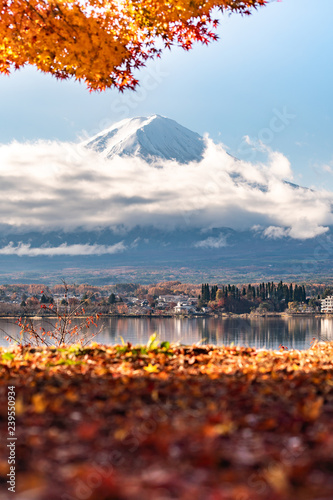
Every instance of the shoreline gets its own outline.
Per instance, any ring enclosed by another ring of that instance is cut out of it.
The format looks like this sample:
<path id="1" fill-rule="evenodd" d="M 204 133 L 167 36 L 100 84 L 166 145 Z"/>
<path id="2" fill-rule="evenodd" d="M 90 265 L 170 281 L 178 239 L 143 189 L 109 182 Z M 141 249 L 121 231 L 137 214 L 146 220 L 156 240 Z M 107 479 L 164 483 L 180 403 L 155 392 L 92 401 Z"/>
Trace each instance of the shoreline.
<path id="1" fill-rule="evenodd" d="M 122 314 L 118 313 L 114 314 L 98 314 L 99 319 L 112 318 L 162 318 L 160 319 L 173 318 L 186 319 L 191 318 L 195 319 L 204 318 L 226 319 L 235 318 L 251 319 L 266 318 L 275 318 L 273 317 L 286 318 L 302 317 L 305 318 L 333 318 L 333 313 L 319 313 L 321 312 L 307 313 L 298 312 L 294 313 L 283 312 L 263 313 L 243 313 L 239 314 L 235 313 L 213 313 L 193 314 Z M 39 315 L 33 314 L 16 315 L 18 316 L 10 315 L 0 315 L 0 319 L 17 321 L 20 317 L 23 321 L 25 318 L 34 320 L 51 319 L 57 319 L 59 315 L 45 315 L 37 314 Z M 78 319 L 80 320 L 88 318 L 95 315 L 95 313 L 88 314 L 71 317 L 71 319 Z M 65 317 L 62 313 L 60 316 Z"/>

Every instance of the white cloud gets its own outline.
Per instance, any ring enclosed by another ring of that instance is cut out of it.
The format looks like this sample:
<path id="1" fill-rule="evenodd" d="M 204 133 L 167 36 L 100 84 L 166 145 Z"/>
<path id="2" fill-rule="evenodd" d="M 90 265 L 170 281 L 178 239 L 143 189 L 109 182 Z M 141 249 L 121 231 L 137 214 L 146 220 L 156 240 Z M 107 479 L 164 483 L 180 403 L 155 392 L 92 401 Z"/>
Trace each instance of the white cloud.
<path id="1" fill-rule="evenodd" d="M 12 242 L 5 247 L 0 248 L 0 255 L 13 255 L 34 257 L 39 256 L 62 256 L 67 255 L 71 256 L 84 255 L 92 255 L 115 254 L 124 251 L 126 248 L 122 242 L 109 246 L 94 244 L 95 245 L 81 244 L 68 245 L 65 243 L 56 247 L 45 246 L 39 247 L 33 247 L 29 244 L 25 244 L 21 242 L 15 246 Z"/>
<path id="2" fill-rule="evenodd" d="M 207 149 L 201 162 L 185 165 L 170 161 L 165 161 L 162 168 L 156 168 L 137 158 L 116 158 L 112 160 L 104 160 L 94 153 L 74 144 L 39 141 L 35 143 L 14 143 L 0 147 L 0 224 L 6 224 L 20 231 L 30 228 L 49 230 L 60 228 L 67 230 L 82 227 L 89 229 L 122 225 L 129 227 L 152 224 L 158 227 L 231 227 L 237 229 L 247 229 L 257 224 L 267 229 L 267 237 L 271 234 L 270 226 L 280 227 L 292 238 L 309 238 L 325 232 L 328 225 L 333 224 L 331 209 L 333 194 L 324 190 L 317 192 L 301 188 L 296 189 L 283 181 L 293 177 L 289 161 L 280 153 L 267 150 L 267 161 L 255 163 L 240 161 L 227 154 L 222 145 L 216 145 L 207 138 Z M 61 251 L 69 251 L 69 246 Z M 24 251 L 22 246 L 16 251 Z"/>
<path id="3" fill-rule="evenodd" d="M 270 226 L 263 230 L 262 233 L 263 235 L 271 239 L 278 239 L 284 237 L 289 236 L 291 230 L 276 226 Z"/>
<path id="4" fill-rule="evenodd" d="M 213 248 L 215 249 L 225 247 L 227 246 L 227 240 L 226 236 L 222 235 L 218 236 L 220 237 L 208 237 L 207 239 L 199 241 L 194 244 L 195 247 L 200 248 Z"/>
<path id="5" fill-rule="evenodd" d="M 333 170 L 332 165 L 325 164 L 321 166 L 321 168 L 324 173 L 327 173 L 332 174 L 333 172 Z"/>

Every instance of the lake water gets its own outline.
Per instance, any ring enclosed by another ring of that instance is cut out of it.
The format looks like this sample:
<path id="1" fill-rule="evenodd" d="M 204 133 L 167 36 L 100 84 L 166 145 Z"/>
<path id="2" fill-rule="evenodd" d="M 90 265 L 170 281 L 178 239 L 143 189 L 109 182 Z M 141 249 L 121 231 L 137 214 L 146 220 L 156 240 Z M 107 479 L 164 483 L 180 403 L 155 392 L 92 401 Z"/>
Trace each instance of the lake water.
<path id="1" fill-rule="evenodd" d="M 304 349 L 309 348 L 314 337 L 319 340 L 333 340 L 333 319 L 329 318 L 297 317 L 283 317 L 247 319 L 243 318 L 208 318 L 108 318 L 100 320 L 98 327 L 102 327 L 102 331 L 94 340 L 100 343 L 109 345 L 121 343 L 121 338 L 134 344 L 146 344 L 150 336 L 156 332 L 161 340 L 166 340 L 185 344 L 202 343 L 221 345 L 230 345 L 232 342 L 237 345 L 248 346 L 260 348 L 278 349 L 280 344 L 295 349 Z M 0 345 L 4 346 L 9 345 L 4 338 L 6 331 L 12 335 L 19 333 L 19 329 L 12 320 L 0 320 Z M 45 328 L 50 328 L 45 323 Z"/>

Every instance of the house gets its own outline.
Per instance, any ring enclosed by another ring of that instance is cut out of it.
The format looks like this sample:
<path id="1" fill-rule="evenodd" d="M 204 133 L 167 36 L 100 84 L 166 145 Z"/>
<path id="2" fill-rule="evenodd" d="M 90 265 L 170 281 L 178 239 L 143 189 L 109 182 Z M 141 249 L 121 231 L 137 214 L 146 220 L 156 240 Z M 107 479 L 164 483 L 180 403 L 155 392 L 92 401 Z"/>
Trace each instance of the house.
<path id="1" fill-rule="evenodd" d="M 184 303 L 178 302 L 177 306 L 174 307 L 174 312 L 178 314 L 188 314 L 195 313 L 196 311 L 195 307 L 186 303 Z"/>
<path id="2" fill-rule="evenodd" d="M 329 296 L 321 300 L 321 312 L 328 313 L 333 313 L 333 296 Z"/>
<path id="3" fill-rule="evenodd" d="M 177 296 L 175 295 L 161 295 L 158 297 L 158 301 L 160 302 L 171 303 L 176 303 L 183 300 L 187 300 L 188 296 L 184 295 Z"/>

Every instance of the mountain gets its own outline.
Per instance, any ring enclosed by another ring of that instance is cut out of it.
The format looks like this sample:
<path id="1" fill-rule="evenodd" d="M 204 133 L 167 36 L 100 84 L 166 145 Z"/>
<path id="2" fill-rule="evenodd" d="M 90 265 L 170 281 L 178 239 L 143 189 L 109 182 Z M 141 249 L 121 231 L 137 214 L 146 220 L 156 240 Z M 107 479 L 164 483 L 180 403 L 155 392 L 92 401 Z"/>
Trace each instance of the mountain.
<path id="1" fill-rule="evenodd" d="M 156 163 L 159 159 L 168 160 L 175 160 L 180 163 L 184 164 L 194 161 L 200 161 L 202 157 L 205 147 L 203 138 L 198 134 L 182 126 L 175 121 L 158 115 L 154 115 L 149 117 L 140 117 L 122 120 L 109 128 L 101 132 L 92 138 L 84 142 L 83 145 L 99 153 L 104 157 L 109 159 L 118 155 L 124 157 L 128 156 L 133 157 L 139 157 L 147 161 Z"/>
<path id="2" fill-rule="evenodd" d="M 62 278 L 71 281 L 96 283 L 129 282 L 151 283 L 169 279 L 193 282 L 252 282 L 283 279 L 292 281 L 314 279 L 325 282 L 333 271 L 333 227 L 324 235 L 303 240 L 290 238 L 287 231 L 265 231 L 266 226 L 262 217 L 257 220 L 251 217 L 251 229 L 241 231 L 223 226 L 223 222 L 218 222 L 218 227 L 210 228 L 208 218 L 206 227 L 193 226 L 180 216 L 171 229 L 145 221 L 144 217 L 134 217 L 137 225 L 128 228 L 120 223 L 111 227 L 97 224 L 89 229 L 82 227 L 65 228 L 60 218 L 58 229 L 33 230 L 28 227 L 7 225 L 3 222 L 0 227 L 0 282 L 60 282 Z M 116 156 L 140 158 L 158 167 L 166 160 L 175 160 L 180 164 L 201 161 L 206 144 L 200 135 L 187 129 L 170 119 L 156 115 L 123 120 L 81 144 L 93 150 L 106 159 L 111 159 Z M 233 186 L 235 193 L 251 191 L 253 203 L 261 203 L 262 196 L 257 197 L 257 193 L 264 193 L 269 187 L 264 177 L 252 180 L 241 167 L 224 172 L 223 180 L 229 176 L 230 180 L 223 189 Z M 139 195 L 125 198 L 123 190 L 133 181 L 129 176 L 107 203 L 109 209 L 122 211 L 120 207 L 148 201 Z M 295 197 L 301 199 L 305 189 L 285 181 L 294 191 Z M 230 225 L 232 220 L 232 211 L 236 209 L 230 196 Z M 74 193 L 79 202 L 81 193 L 79 184 Z M 201 198 L 197 197 L 195 209 L 200 209 Z M 181 205 L 175 204 L 177 211 L 182 209 Z M 74 196 L 73 209 L 77 208 Z M 97 212 L 100 205 L 96 203 L 95 207 Z M 249 205 L 250 214 L 255 213 Z M 168 190 L 173 191 L 173 182 Z M 192 172 L 189 165 L 186 172 Z M 76 178 L 80 180 L 81 171 Z M 148 169 L 155 174 L 159 172 Z M 101 194 L 104 188 L 100 185 Z"/>
<path id="3" fill-rule="evenodd" d="M 123 227 L 109 228 L 88 231 L 82 228 L 74 231 L 60 231 L 15 233 L 4 231 L 0 239 L 0 248 L 7 248 L 7 254 L 1 254 L 0 263 L 0 281 L 4 283 L 43 282 L 59 283 L 63 277 L 69 282 L 82 282 L 96 284 L 122 283 L 127 282 L 148 283 L 178 279 L 184 282 L 192 282 L 247 283 L 270 280 L 327 282 L 333 271 L 333 229 L 327 235 L 305 240 L 296 240 L 287 236 L 276 240 L 264 237 L 262 233 L 253 230 L 239 231 L 224 227 L 203 230 L 186 227 L 167 230 L 150 226 L 137 227 L 127 230 Z M 68 254 L 52 253 L 54 249 L 68 248 Z M 40 251 L 50 248 L 50 254 L 33 254 L 34 250 Z M 106 249 L 111 247 L 116 250 L 108 253 Z M 15 254 L 10 252 L 15 248 L 19 251 Z M 83 253 L 76 253 L 81 248 Z"/>
<path id="4" fill-rule="evenodd" d="M 138 157 L 158 167 L 160 160 L 175 160 L 182 165 L 193 161 L 197 162 L 202 159 L 205 148 L 205 143 L 202 136 L 188 129 L 171 119 L 157 115 L 147 117 L 137 117 L 123 120 L 102 131 L 82 143 L 83 146 L 96 152 L 106 159 L 111 159 L 116 156 L 127 157 Z M 241 185 L 266 191 L 267 186 L 249 182 L 241 173 L 229 172 L 229 175 L 237 185 Z M 285 183 L 296 189 L 300 187 L 285 180 Z M 235 161 L 239 160 L 228 153 Z"/>

